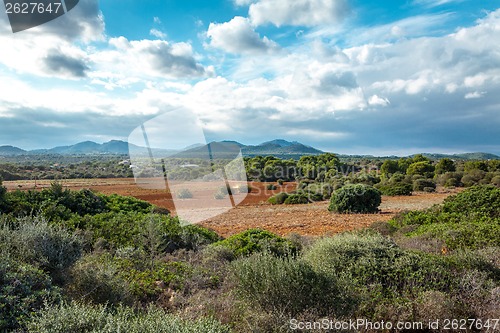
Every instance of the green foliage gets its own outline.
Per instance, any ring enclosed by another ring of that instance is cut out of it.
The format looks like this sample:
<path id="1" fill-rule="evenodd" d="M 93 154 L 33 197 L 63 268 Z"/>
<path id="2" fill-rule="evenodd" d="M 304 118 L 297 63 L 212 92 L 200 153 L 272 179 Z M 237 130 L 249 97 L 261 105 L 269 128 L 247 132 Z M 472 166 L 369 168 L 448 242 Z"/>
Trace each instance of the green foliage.
<path id="1" fill-rule="evenodd" d="M 141 200 L 131 197 L 126 196 L 122 196 L 115 194 L 110 195 L 100 195 L 101 198 L 106 202 L 106 206 L 109 211 L 118 213 L 121 212 L 126 212 L 147 213 L 151 212 L 153 206 L 146 201 Z"/>
<path id="2" fill-rule="evenodd" d="M 435 169 L 433 165 L 428 161 L 422 161 L 418 162 L 415 162 L 409 165 L 406 174 L 411 175 L 421 175 L 428 178 L 433 176 L 434 170 Z"/>
<path id="3" fill-rule="evenodd" d="M 231 271 L 236 282 L 238 292 L 244 299 L 266 311 L 281 313 L 293 316 L 306 311 L 310 311 L 322 315 L 332 314 L 341 315 L 346 313 L 345 308 L 346 300 L 342 299 L 337 281 L 313 270 L 311 266 L 302 260 L 289 257 L 279 258 L 267 253 L 260 253 L 236 261 L 231 264 Z"/>
<path id="4" fill-rule="evenodd" d="M 451 196 L 446 199 L 443 204 L 443 211 L 451 213 L 454 212 L 459 212 L 469 217 L 480 216 L 486 216 L 494 218 L 500 218 L 500 189 L 493 186 L 489 186 L 478 186 L 472 187 L 454 196 Z"/>
<path id="5" fill-rule="evenodd" d="M 139 212 L 146 213 L 152 211 L 153 206 L 147 202 L 130 197 L 120 196 L 115 194 L 109 195 L 97 194 L 90 190 L 84 189 L 77 191 L 63 190 L 61 183 L 53 183 L 51 188 L 40 191 L 16 191 L 5 194 L 4 212 L 16 216 L 28 216 L 34 214 L 42 214 L 48 219 L 52 221 L 61 221 L 68 220 L 74 215 L 84 216 L 110 212 Z"/>
<path id="6" fill-rule="evenodd" d="M 464 171 L 467 173 L 469 173 L 474 170 L 478 170 L 486 172 L 488 171 L 488 163 L 485 161 L 466 161 L 464 165 Z"/>
<path id="7" fill-rule="evenodd" d="M 341 164 L 338 158 L 335 154 L 329 153 L 319 155 L 315 156 L 302 156 L 296 165 L 299 169 L 299 173 L 300 177 L 321 182 L 325 181 L 325 178 L 329 178 L 328 175 L 333 175 L 337 174 L 339 167 L 340 169 Z"/>
<path id="8" fill-rule="evenodd" d="M 434 181 L 426 179 L 416 179 L 413 183 L 413 191 L 423 191 L 427 188 L 435 189 L 436 188 L 436 184 Z"/>
<path id="9" fill-rule="evenodd" d="M 257 229 L 250 229 L 241 233 L 233 235 L 224 240 L 215 243 L 211 246 L 221 246 L 229 249 L 233 252 L 235 256 L 245 256 L 257 252 L 268 251 L 274 254 L 282 256 L 298 252 L 296 246 L 290 241 L 280 237 L 268 231 Z"/>
<path id="10" fill-rule="evenodd" d="M 326 238 L 318 241 L 304 253 L 304 259 L 316 270 L 345 281 L 349 281 L 350 287 L 359 292 L 363 290 L 369 293 L 375 293 L 379 292 L 386 297 L 396 297 L 417 292 L 417 290 L 448 290 L 453 280 L 453 275 L 439 258 L 424 254 L 414 253 L 400 248 L 392 241 L 379 234 L 366 233 L 346 233 L 333 238 Z M 367 291 L 364 286 L 370 286 Z"/>
<path id="11" fill-rule="evenodd" d="M 100 255 L 88 255 L 80 259 L 71 269 L 70 274 L 71 278 L 69 282 L 65 287 L 65 293 L 72 299 L 99 304 L 119 305 L 120 304 L 131 304 L 133 299 L 128 281 L 125 280 L 119 266 L 110 255 Z"/>
<path id="12" fill-rule="evenodd" d="M 32 265 L 15 260 L 5 256 L 0 256 L 0 331 L 10 332 L 18 328 L 37 310 L 43 307 L 44 303 L 52 304 L 60 299 L 60 292 L 58 288 L 54 287 L 50 278 L 46 273 Z"/>
<path id="13" fill-rule="evenodd" d="M 93 242 L 103 239 L 115 248 L 125 247 L 129 246 L 136 247 L 150 247 L 154 242 L 164 244 L 158 247 L 162 249 L 162 252 L 171 252 L 179 248 L 194 249 L 202 245 L 208 244 L 212 242 L 217 238 L 213 232 L 201 227 L 195 226 L 188 226 L 182 227 L 178 218 L 162 214 L 146 214 L 130 212 L 118 213 L 108 212 L 110 213 L 98 214 L 93 216 L 89 215 L 82 217 L 74 217 L 64 224 L 72 229 L 80 229 L 91 233 Z"/>
<path id="14" fill-rule="evenodd" d="M 247 178 L 251 180 L 264 181 L 276 181 L 279 179 L 286 181 L 291 181 L 295 180 L 297 168 L 297 162 L 293 160 L 284 160 L 271 156 L 257 156 L 252 158 L 245 158 L 245 166 L 247 173 Z"/>
<path id="15" fill-rule="evenodd" d="M 230 333 L 230 328 L 213 319 L 207 318 L 191 320 L 184 320 L 157 308 L 151 306 L 147 310 L 135 311 L 131 308 L 125 307 L 110 308 L 103 305 L 89 305 L 78 302 L 73 302 L 54 307 L 48 307 L 34 317 L 27 325 L 27 332 L 40 333 L 117 333 L 125 331 L 129 333 L 155 333 L 168 332 L 191 333 L 199 332 Z"/>
<path id="16" fill-rule="evenodd" d="M 12 257 L 21 262 L 25 262 L 41 268 L 50 275 L 55 282 L 60 283 L 64 280 L 65 271 L 81 257 L 82 249 L 82 242 L 80 238 L 73 234 L 57 226 L 49 225 L 44 218 L 25 218 L 16 220 L 15 223 L 8 223 L 3 225 L 0 231 L 0 248 Z"/>
<path id="17" fill-rule="evenodd" d="M 308 198 L 305 194 L 291 194 L 285 199 L 284 204 L 290 205 L 299 204 L 305 204 L 309 203 L 309 199 Z"/>
<path id="18" fill-rule="evenodd" d="M 302 190 L 297 191 L 297 193 L 302 193 L 307 196 L 307 198 L 311 201 L 320 201 L 325 200 L 330 198 L 333 192 L 333 187 L 331 184 L 327 183 L 318 183 L 314 182 L 316 183 L 310 183 L 305 186 Z"/>
<path id="19" fill-rule="evenodd" d="M 487 174 L 485 171 L 478 169 L 473 169 L 464 174 L 464 175 L 461 180 L 461 182 L 465 187 L 469 187 L 480 184 Z"/>
<path id="20" fill-rule="evenodd" d="M 378 208 L 381 203 L 381 196 L 380 191 L 370 186 L 362 184 L 357 184 L 355 185 L 347 185 L 335 191 L 332 195 L 329 207 L 330 211 L 341 213 L 374 213 L 378 211 Z"/>
<path id="21" fill-rule="evenodd" d="M 436 165 L 435 170 L 436 174 L 443 174 L 447 172 L 454 172 L 456 171 L 456 167 L 454 161 L 448 158 L 442 158 Z"/>
<path id="22" fill-rule="evenodd" d="M 495 221 L 485 220 L 486 221 L 477 220 L 466 223 L 452 223 L 454 222 L 445 223 L 427 224 L 420 227 L 415 231 L 407 234 L 410 237 L 415 237 L 423 235 L 443 240 L 449 249 L 478 249 L 493 246 L 500 247 L 500 218 Z"/>
<path id="23" fill-rule="evenodd" d="M 440 205 L 425 211 L 414 211 L 401 214 L 389 222 L 393 227 L 400 229 L 406 226 L 417 226 L 404 233 L 409 237 L 415 237 L 424 236 L 444 241 L 449 249 L 481 248 L 491 246 L 500 246 L 500 189 L 493 186 L 474 186 L 454 196 L 449 197 Z"/>
<path id="24" fill-rule="evenodd" d="M 189 199 L 193 198 L 193 196 L 192 192 L 188 189 L 180 189 L 177 194 L 177 198 L 182 199 Z"/>
<path id="25" fill-rule="evenodd" d="M 289 195 L 287 193 L 283 192 L 276 194 L 268 199 L 268 202 L 272 204 L 284 204 L 285 200 L 287 199 Z"/>
<path id="26" fill-rule="evenodd" d="M 394 174 L 399 171 L 400 171 L 400 166 L 398 165 L 398 161 L 392 160 L 386 160 L 382 165 L 380 170 L 382 174 L 385 178 L 389 178 L 392 174 Z"/>

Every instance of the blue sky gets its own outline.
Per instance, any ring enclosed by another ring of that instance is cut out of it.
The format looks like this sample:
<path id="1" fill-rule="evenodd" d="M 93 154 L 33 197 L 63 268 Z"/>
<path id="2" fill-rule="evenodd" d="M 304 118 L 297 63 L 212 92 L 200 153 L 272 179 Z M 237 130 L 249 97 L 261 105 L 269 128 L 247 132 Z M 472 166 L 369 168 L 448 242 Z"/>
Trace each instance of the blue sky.
<path id="1" fill-rule="evenodd" d="M 236 140 L 250 145 L 278 138 L 295 140 L 326 150 L 345 154 L 404 155 L 420 152 L 461 152 L 484 151 L 500 155 L 500 1 L 444 0 L 371 1 L 355 0 L 230 0 L 205 1 L 143 0 L 81 0 L 77 7 L 60 18 L 35 28 L 12 34 L 5 12 L 0 12 L 0 145 L 13 145 L 26 149 L 45 148 L 88 140 L 103 142 L 113 139 L 127 140 L 130 133 L 143 123 L 169 112 L 173 115 L 171 124 L 164 124 L 164 132 L 180 128 L 174 114 L 190 110 L 201 120 L 209 140 Z"/>

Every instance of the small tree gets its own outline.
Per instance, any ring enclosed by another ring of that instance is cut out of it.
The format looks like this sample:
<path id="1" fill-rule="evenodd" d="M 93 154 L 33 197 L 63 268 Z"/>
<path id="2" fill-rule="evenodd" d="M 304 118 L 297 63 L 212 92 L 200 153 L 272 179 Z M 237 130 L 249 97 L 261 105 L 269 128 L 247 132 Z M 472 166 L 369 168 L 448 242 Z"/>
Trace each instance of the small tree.
<path id="1" fill-rule="evenodd" d="M 381 192 L 371 186 L 363 184 L 349 184 L 335 191 L 332 195 L 329 207 L 330 211 L 341 213 L 373 213 L 378 212 L 378 208 L 381 203 Z"/>
<path id="2" fill-rule="evenodd" d="M 386 160 L 382 165 L 380 170 L 382 175 L 386 178 L 390 178 L 391 175 L 394 174 L 400 170 L 398 163 L 398 161 L 394 160 Z"/>
<path id="3" fill-rule="evenodd" d="M 443 174 L 447 172 L 455 172 L 456 170 L 455 164 L 452 159 L 447 158 L 443 158 L 436 164 L 436 168 L 435 169 L 436 174 Z"/>
<path id="4" fill-rule="evenodd" d="M 421 162 L 416 162 L 411 164 L 408 168 L 406 172 L 409 175 L 422 175 L 426 177 L 433 177 L 434 167 L 430 162 L 426 161 L 419 161 Z"/>

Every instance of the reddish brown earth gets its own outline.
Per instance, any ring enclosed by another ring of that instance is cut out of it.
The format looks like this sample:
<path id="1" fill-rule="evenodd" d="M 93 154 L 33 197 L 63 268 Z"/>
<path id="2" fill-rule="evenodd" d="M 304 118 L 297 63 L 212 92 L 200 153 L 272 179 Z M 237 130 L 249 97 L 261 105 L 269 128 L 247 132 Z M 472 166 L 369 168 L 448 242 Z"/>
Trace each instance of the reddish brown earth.
<path id="1" fill-rule="evenodd" d="M 252 191 L 239 206 L 227 212 L 199 223 L 214 230 L 225 237 L 251 228 L 262 228 L 281 235 L 286 235 L 293 233 L 310 236 L 318 236 L 337 233 L 366 227 L 377 221 L 387 221 L 400 211 L 407 210 L 423 209 L 442 202 L 451 192 L 438 191 L 437 193 L 415 193 L 411 196 L 389 197 L 383 196 L 380 214 L 334 214 L 327 211 L 328 203 L 324 202 L 302 205 L 271 205 L 267 203 L 267 199 L 274 194 L 283 191 L 290 192 L 296 189 L 295 183 L 287 183 L 273 191 L 266 190 L 265 183 L 251 182 Z M 64 187 L 75 190 L 89 188 L 105 194 L 118 194 L 134 197 L 173 211 L 174 206 L 171 194 L 163 190 L 145 189 L 137 186 L 133 179 L 85 179 L 83 180 L 64 180 Z M 3 182 L 9 190 L 21 189 L 25 190 L 34 188 L 33 181 Z M 37 189 L 50 187 L 50 181 L 38 181 Z"/>

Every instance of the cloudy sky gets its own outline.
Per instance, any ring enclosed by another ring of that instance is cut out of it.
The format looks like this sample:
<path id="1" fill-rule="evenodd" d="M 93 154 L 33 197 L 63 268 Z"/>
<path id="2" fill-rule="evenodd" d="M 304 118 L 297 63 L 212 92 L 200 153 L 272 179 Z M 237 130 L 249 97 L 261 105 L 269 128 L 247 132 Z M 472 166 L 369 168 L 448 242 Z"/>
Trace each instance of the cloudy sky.
<path id="1" fill-rule="evenodd" d="M 5 11 L 0 13 L 0 145 L 13 145 L 26 149 L 45 148 L 88 140 L 103 142 L 113 139 L 126 140 L 132 131 L 146 121 L 169 112 L 193 111 L 204 125 L 209 140 L 234 139 L 248 145 L 278 138 L 299 141 L 324 150 L 347 154 L 404 155 L 419 152 L 463 152 L 482 151 L 500 154 L 500 0 L 389 0 L 376 2 L 365 0 L 104 0 L 80 0 L 79 4 L 64 16 L 41 26 L 13 34 Z"/>

